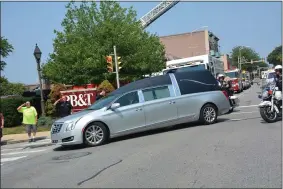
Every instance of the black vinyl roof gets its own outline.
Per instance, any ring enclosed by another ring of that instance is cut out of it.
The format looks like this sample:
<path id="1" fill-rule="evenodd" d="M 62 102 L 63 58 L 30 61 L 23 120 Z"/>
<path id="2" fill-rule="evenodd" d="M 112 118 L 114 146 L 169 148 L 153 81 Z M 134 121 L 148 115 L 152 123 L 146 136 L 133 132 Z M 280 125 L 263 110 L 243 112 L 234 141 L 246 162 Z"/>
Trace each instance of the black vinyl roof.
<path id="1" fill-rule="evenodd" d="M 210 71 L 206 70 L 193 70 L 195 71 L 190 71 L 178 72 L 174 73 L 175 76 L 178 82 L 179 79 L 189 79 L 194 80 L 205 83 L 210 84 L 214 84 L 218 85 L 216 78 L 212 75 Z"/>
<path id="2" fill-rule="evenodd" d="M 123 94 L 132 91 L 147 88 L 164 85 L 168 85 L 172 84 L 168 73 L 165 75 L 151 77 L 143 79 L 133 82 L 121 87 L 110 94 L 111 95 Z M 193 79 L 197 81 L 210 83 L 217 84 L 216 80 L 208 70 L 197 70 L 192 71 L 189 71 L 173 73 L 178 81 L 178 79 Z"/>

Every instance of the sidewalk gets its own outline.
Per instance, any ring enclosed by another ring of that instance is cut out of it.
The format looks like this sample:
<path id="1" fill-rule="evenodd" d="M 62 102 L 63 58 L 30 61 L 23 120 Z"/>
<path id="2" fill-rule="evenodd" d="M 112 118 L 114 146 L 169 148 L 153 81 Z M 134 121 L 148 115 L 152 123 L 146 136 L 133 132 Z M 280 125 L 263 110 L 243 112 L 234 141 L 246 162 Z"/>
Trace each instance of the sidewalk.
<path id="1" fill-rule="evenodd" d="M 4 135 L 2 138 L 1 143 L 2 145 L 11 144 L 26 142 L 29 140 L 28 136 L 25 132 L 25 134 L 18 134 Z M 44 132 L 40 132 L 36 133 L 36 135 L 35 140 L 37 141 L 46 139 L 50 139 L 50 131 L 46 131 Z"/>

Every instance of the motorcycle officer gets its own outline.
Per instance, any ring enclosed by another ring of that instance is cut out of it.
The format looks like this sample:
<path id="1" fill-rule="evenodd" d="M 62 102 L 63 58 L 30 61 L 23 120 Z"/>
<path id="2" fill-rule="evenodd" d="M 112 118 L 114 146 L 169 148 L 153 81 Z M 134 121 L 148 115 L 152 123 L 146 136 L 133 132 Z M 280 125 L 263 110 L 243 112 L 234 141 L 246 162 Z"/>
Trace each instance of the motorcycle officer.
<path id="1" fill-rule="evenodd" d="M 274 69 L 275 71 L 275 77 L 274 79 L 276 84 L 276 88 L 277 86 L 278 88 L 282 93 L 282 67 L 281 65 L 277 65 L 277 67 L 276 65 Z"/>
<path id="2" fill-rule="evenodd" d="M 233 90 L 231 88 L 231 83 L 225 81 L 225 76 L 223 74 L 219 74 L 217 79 L 220 87 L 221 87 L 221 89 L 226 91 L 229 96 L 233 96 Z M 232 100 L 229 99 L 229 101 L 232 108 L 233 104 Z"/>
<path id="3" fill-rule="evenodd" d="M 221 88 L 225 89 L 229 89 L 230 87 L 228 83 L 224 80 L 225 78 L 226 77 L 222 74 L 219 74 L 217 79 Z"/>

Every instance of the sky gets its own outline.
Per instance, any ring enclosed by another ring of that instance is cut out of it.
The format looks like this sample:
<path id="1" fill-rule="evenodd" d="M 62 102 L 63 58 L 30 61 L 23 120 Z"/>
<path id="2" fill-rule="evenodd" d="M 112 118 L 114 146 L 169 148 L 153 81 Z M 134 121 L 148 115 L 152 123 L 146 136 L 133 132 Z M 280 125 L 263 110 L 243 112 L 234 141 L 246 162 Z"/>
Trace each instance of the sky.
<path id="1" fill-rule="evenodd" d="M 220 39 L 219 43 L 221 52 L 229 54 L 234 46 L 240 45 L 245 46 L 249 46 L 259 53 L 261 57 L 265 57 L 277 46 L 281 45 L 282 23 L 282 9 L 281 2 L 180 2 L 148 27 L 146 30 L 161 36 L 190 32 L 204 26 L 208 26 L 208 30 L 212 31 Z M 61 24 L 66 12 L 65 6 L 68 2 L 1 2 L 1 35 L 8 39 L 10 43 L 14 46 L 14 51 L 8 58 L 4 59 L 8 64 L 2 74 L 11 82 L 20 82 L 26 84 L 33 84 L 38 83 L 38 77 L 36 67 L 36 63 L 33 54 L 36 42 L 42 52 L 42 62 L 46 62 L 49 55 L 53 50 L 53 40 L 55 37 L 54 30 L 61 30 Z M 126 7 L 133 6 L 136 11 L 139 18 L 148 12 L 160 2 L 121 2 L 121 6 Z"/>

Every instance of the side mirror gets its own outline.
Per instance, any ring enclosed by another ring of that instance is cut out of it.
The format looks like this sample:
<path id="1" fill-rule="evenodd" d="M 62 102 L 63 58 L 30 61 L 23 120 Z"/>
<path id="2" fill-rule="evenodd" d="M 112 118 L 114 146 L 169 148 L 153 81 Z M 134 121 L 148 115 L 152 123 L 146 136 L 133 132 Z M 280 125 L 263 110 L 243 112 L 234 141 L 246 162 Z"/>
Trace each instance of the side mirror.
<path id="1" fill-rule="evenodd" d="M 113 103 L 110 108 L 112 110 L 114 110 L 120 107 L 120 103 Z"/>
<path id="2" fill-rule="evenodd" d="M 258 99 L 259 97 L 261 100 L 262 96 L 263 95 L 258 95 Z"/>

